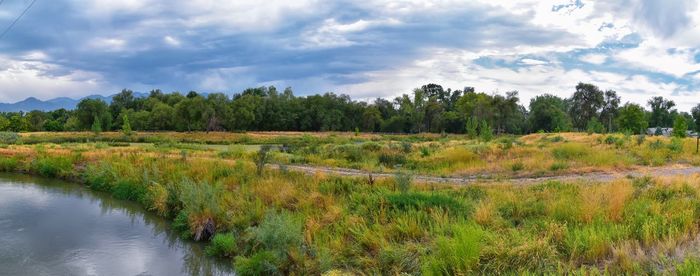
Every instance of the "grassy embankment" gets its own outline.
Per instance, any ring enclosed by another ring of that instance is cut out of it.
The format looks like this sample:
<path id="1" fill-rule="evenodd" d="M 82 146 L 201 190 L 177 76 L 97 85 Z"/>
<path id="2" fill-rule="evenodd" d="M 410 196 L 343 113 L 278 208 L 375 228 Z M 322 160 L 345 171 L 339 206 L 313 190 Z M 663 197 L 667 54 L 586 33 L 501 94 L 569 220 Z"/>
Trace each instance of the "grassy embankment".
<path id="1" fill-rule="evenodd" d="M 105 133 L 96 138 L 91 133 L 65 133 L 57 134 L 35 133 L 23 134 L 22 141 L 26 144 L 49 142 L 56 143 L 98 141 L 117 143 L 130 142 L 146 151 L 161 151 L 165 148 L 176 148 L 203 157 L 253 160 L 258 146 L 262 144 L 277 145 L 270 156 L 272 163 L 350 168 L 376 172 L 408 171 L 412 173 L 439 176 L 455 176 L 482 175 L 492 177 L 514 177 L 556 175 L 600 171 L 622 171 L 635 168 L 679 164 L 700 165 L 700 155 L 695 154 L 695 141 L 691 138 L 675 139 L 614 134 L 609 135 L 573 133 L 553 134 L 534 134 L 520 137 L 506 136 L 487 142 L 467 139 L 462 135 L 442 135 L 432 134 L 410 135 L 394 135 L 335 133 L 262 132 L 258 133 L 142 133 L 127 138 L 119 133 Z"/>
<path id="2" fill-rule="evenodd" d="M 139 202 L 151 210 L 174 221 L 173 226 L 186 238 L 192 238 L 209 219 L 215 221 L 217 232 L 208 250 L 211 254 L 230 258 L 241 274 L 317 274 L 332 271 L 357 272 L 371 274 L 397 274 L 401 272 L 431 275 L 437 274 L 574 272 L 583 274 L 601 272 L 620 273 L 679 272 L 697 273 L 700 267 L 697 252 L 700 217 L 700 177 L 620 179 L 611 183 L 570 183 L 550 182 L 529 186 L 513 186 L 506 183 L 470 187 L 435 186 L 413 183 L 407 175 L 370 182 L 366 179 L 319 175 L 309 176 L 283 170 L 268 170 L 259 175 L 255 174 L 254 151 L 246 150 L 233 154 L 229 148 L 222 150 L 193 145 L 162 143 L 147 146 L 115 143 L 67 143 L 61 144 L 11 145 L 0 148 L 0 170 L 31 173 L 80 181 L 96 190 L 107 191 L 117 198 Z M 585 163 L 589 155 L 602 150 L 578 150 L 597 141 L 597 137 L 568 134 L 559 139 L 557 135 L 521 137 L 521 144 L 506 150 L 539 149 L 572 166 Z M 603 142 L 597 146 L 611 150 L 634 153 L 637 146 L 642 154 L 655 143 L 653 138 L 639 145 L 630 141 L 618 148 Z M 672 150 L 670 140 L 655 149 L 664 152 L 664 162 L 693 159 L 692 155 Z M 467 147 L 469 141 L 447 140 L 440 151 Z M 388 148 L 397 142 L 381 140 L 356 144 L 376 143 Z M 502 152 L 498 142 L 485 145 Z M 421 145 L 412 144 L 410 149 L 420 149 Z M 417 143 L 442 143 L 435 141 Z"/>

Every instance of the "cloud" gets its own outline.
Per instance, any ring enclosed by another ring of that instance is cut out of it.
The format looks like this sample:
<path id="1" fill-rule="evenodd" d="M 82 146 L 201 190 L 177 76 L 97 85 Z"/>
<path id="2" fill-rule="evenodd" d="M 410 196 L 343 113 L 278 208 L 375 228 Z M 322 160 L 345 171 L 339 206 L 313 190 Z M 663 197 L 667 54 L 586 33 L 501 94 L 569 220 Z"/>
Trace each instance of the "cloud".
<path id="1" fill-rule="evenodd" d="M 466 1 L 454 0 L 282 1 L 144 0 L 138 1 L 71 0 L 46 3 L 38 2 L 0 43 L 3 63 L 15 70 L 0 70 L 1 101 L 19 100 L 29 95 L 41 97 L 110 94 L 124 87 L 145 91 L 155 88 L 184 91 L 193 90 L 233 92 L 259 85 L 292 86 L 298 94 L 332 91 L 348 94 L 357 99 L 390 96 L 406 92 L 427 82 L 440 82 L 454 88 L 473 86 L 489 91 L 521 90 L 523 95 L 556 91 L 568 91 L 579 81 L 599 82 L 601 87 L 623 91 L 636 101 L 656 93 L 670 97 L 697 96 L 700 35 L 700 17 L 697 0 L 632 0 L 612 1 L 562 0 L 484 0 Z M 20 1 L 3 3 L 0 24 L 8 24 L 25 5 Z"/>
<path id="2" fill-rule="evenodd" d="M 595 54 L 591 53 L 593 54 L 588 54 L 580 57 L 579 59 L 582 61 L 593 64 L 600 65 L 604 63 L 605 63 L 608 58 L 608 56 L 603 54 Z"/>

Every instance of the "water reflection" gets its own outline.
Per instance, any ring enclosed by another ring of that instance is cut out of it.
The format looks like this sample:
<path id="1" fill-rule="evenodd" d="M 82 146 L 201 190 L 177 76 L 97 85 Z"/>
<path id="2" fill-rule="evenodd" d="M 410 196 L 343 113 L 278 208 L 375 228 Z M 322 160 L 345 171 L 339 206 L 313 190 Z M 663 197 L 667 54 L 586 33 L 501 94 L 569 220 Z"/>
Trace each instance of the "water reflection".
<path id="1" fill-rule="evenodd" d="M 233 274 L 231 266 L 226 262 L 207 257 L 201 244 L 179 240 L 177 233 L 172 232 L 167 221 L 143 210 L 136 204 L 115 200 L 104 194 L 92 192 L 79 185 L 58 181 L 19 175 L 0 174 L 0 275 L 228 275 Z"/>

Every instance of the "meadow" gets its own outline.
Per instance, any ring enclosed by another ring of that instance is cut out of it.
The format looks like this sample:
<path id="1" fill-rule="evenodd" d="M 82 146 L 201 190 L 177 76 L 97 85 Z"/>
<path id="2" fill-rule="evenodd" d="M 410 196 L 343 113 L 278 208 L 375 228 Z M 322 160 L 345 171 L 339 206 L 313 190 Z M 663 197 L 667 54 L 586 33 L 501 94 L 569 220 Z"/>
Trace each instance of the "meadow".
<path id="1" fill-rule="evenodd" d="M 624 177 L 608 182 L 582 181 L 546 181 L 530 185 L 514 185 L 508 178 L 644 168 L 677 165 L 700 165 L 694 140 L 614 134 L 557 133 L 499 137 L 486 143 L 459 135 L 399 135 L 281 132 L 277 133 L 137 133 L 128 137 L 120 133 L 65 133 L 24 133 L 0 147 L 0 170 L 67 179 L 85 184 L 95 190 L 107 192 L 119 199 L 135 201 L 156 214 L 172 220 L 172 225 L 185 239 L 210 239 L 207 251 L 214 256 L 231 260 L 240 275 L 377 274 L 463 275 L 468 274 L 668 274 L 691 275 L 700 273 L 700 238 L 700 175 L 661 177 Z M 260 166 L 266 163 L 299 164 L 391 172 L 395 177 L 374 179 L 363 176 L 351 177 L 317 173 L 312 175 L 285 169 Z M 477 175 L 497 176 L 489 181 L 468 185 L 421 183 L 412 179 L 416 175 Z M 206 237 L 210 225 L 215 229 L 214 237 Z"/>

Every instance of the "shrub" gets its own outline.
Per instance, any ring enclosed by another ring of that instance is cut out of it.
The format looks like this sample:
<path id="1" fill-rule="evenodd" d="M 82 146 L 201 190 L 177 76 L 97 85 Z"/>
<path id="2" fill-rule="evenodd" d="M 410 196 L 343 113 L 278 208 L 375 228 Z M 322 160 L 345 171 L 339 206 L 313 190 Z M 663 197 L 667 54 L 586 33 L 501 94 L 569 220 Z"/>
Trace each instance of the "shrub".
<path id="1" fill-rule="evenodd" d="M 564 162 L 555 162 L 550 166 L 550 170 L 552 171 L 556 171 L 563 170 L 568 168 L 568 164 Z"/>
<path id="2" fill-rule="evenodd" d="M 552 152 L 553 156 L 557 159 L 564 160 L 573 160 L 580 159 L 588 154 L 589 150 L 590 149 L 580 144 L 563 144 L 553 149 Z"/>
<path id="3" fill-rule="evenodd" d="M 0 144 L 13 144 L 17 143 L 20 139 L 20 135 L 14 132 L 0 131 Z"/>
<path id="4" fill-rule="evenodd" d="M 402 171 L 400 171 L 395 174 L 394 179 L 398 189 L 400 192 L 405 193 L 410 189 L 412 182 L 412 176 L 409 174 Z"/>
<path id="5" fill-rule="evenodd" d="M 644 143 L 646 136 L 643 134 L 641 134 L 636 136 L 636 142 L 638 146 L 642 145 Z"/>
<path id="6" fill-rule="evenodd" d="M 668 146 L 669 150 L 674 153 L 681 153 L 683 150 L 683 143 L 682 139 L 677 137 L 673 137 L 671 140 L 671 141 Z"/>
<path id="7" fill-rule="evenodd" d="M 518 161 L 512 163 L 510 167 L 513 172 L 515 172 L 520 171 L 524 169 L 524 164 L 522 162 Z"/>
<path id="8" fill-rule="evenodd" d="M 235 255 L 237 247 L 236 244 L 236 240 L 233 233 L 219 233 L 214 236 L 210 244 L 206 248 L 206 253 L 211 256 L 227 257 L 231 257 Z"/>
<path id="9" fill-rule="evenodd" d="M 147 190 L 145 186 L 135 182 L 124 179 L 120 179 L 113 185 L 112 192 L 115 198 L 125 200 L 142 201 L 146 194 Z"/>
<path id="10" fill-rule="evenodd" d="M 39 157 L 35 159 L 32 165 L 33 169 L 39 174 L 46 177 L 66 177 L 72 172 L 73 164 L 71 159 L 67 157 L 59 156 L 61 157 L 51 157 L 45 156 L 43 157 Z"/>
<path id="11" fill-rule="evenodd" d="M 235 266 L 237 275 L 245 276 L 252 275 L 250 276 L 267 275 L 284 275 L 278 268 L 281 262 L 278 256 L 272 252 L 268 251 L 258 251 L 250 257 L 244 257 L 240 256 L 235 258 L 234 266 Z"/>
<path id="12" fill-rule="evenodd" d="M 300 220 L 292 216 L 292 214 L 284 212 L 280 213 L 273 213 L 271 212 L 266 214 L 259 226 L 251 228 L 250 231 L 256 242 L 266 249 L 277 254 L 277 256 L 285 256 L 287 251 L 291 248 L 300 248 L 304 241 L 303 234 L 303 226 Z"/>
<path id="13" fill-rule="evenodd" d="M 392 168 L 395 166 L 404 164 L 406 162 L 406 158 L 404 154 L 394 152 L 385 150 L 380 153 L 378 157 L 378 160 L 380 164 L 386 166 L 390 168 Z"/>
<path id="14" fill-rule="evenodd" d="M 19 161 L 17 157 L 1 157 L 0 160 L 0 171 L 5 172 L 12 172 L 16 171 L 19 165 Z"/>
<path id="15" fill-rule="evenodd" d="M 609 145 L 615 144 L 618 139 L 614 136 L 610 135 L 608 135 L 604 140 L 605 143 Z"/>
<path id="16" fill-rule="evenodd" d="M 426 259 L 423 261 L 422 274 L 427 275 L 456 275 L 477 274 L 476 270 L 484 243 L 486 232 L 478 226 L 470 225 L 460 225 L 453 227 L 453 237 L 441 237 L 436 240 L 433 252 L 427 255 Z"/>
<path id="17" fill-rule="evenodd" d="M 256 170 L 256 171 L 258 175 L 262 175 L 265 166 L 268 161 L 269 157 L 269 152 L 272 146 L 268 145 L 262 145 L 259 150 L 258 153 L 255 158 Z"/>

